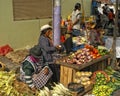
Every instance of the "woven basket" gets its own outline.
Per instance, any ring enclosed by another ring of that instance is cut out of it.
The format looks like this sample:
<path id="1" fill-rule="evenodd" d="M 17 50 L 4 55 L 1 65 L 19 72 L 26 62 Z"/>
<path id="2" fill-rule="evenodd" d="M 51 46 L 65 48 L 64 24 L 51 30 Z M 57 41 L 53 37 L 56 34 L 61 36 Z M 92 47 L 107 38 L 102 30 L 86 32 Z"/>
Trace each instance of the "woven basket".
<path id="1" fill-rule="evenodd" d="M 93 85 L 96 81 L 95 82 L 96 75 L 97 73 L 101 73 L 107 78 L 107 82 L 110 81 L 110 78 L 105 71 L 95 71 L 92 76 L 91 78 Z"/>
<path id="2" fill-rule="evenodd" d="M 0 63 L 0 71 L 4 71 L 5 69 L 5 64 L 1 62 Z"/>

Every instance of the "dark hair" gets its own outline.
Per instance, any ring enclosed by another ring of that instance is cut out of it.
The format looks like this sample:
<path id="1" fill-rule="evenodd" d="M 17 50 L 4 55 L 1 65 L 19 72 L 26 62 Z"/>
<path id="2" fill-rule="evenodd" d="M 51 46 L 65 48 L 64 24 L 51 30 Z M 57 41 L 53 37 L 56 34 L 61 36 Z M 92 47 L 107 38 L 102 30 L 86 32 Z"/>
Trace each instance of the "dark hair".
<path id="1" fill-rule="evenodd" d="M 112 12 L 114 12 L 114 10 L 112 9 L 109 10 Z"/>
<path id="2" fill-rule="evenodd" d="M 106 6 L 109 4 L 104 4 Z"/>
<path id="3" fill-rule="evenodd" d="M 80 3 L 76 3 L 74 9 L 75 10 L 79 9 L 80 7 L 81 9 L 81 4 Z"/>

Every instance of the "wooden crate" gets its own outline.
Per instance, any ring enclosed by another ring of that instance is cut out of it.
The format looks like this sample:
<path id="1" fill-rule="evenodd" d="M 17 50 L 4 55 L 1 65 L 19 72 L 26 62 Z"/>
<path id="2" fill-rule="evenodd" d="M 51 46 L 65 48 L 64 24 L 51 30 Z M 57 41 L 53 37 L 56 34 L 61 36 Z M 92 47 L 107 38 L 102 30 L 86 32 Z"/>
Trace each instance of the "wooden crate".
<path id="1" fill-rule="evenodd" d="M 60 81 L 66 88 L 70 82 L 74 82 L 73 81 L 74 75 L 73 77 L 75 70 L 72 68 L 71 68 L 64 66 L 61 65 L 60 70 Z"/>

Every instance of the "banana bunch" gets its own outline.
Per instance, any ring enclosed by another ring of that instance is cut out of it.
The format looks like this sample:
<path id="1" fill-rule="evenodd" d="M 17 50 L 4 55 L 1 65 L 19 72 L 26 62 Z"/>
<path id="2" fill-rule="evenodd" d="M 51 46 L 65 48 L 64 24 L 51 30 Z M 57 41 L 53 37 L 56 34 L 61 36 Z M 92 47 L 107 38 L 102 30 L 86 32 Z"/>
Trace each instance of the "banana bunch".
<path id="1" fill-rule="evenodd" d="M 61 83 L 55 84 L 57 83 L 53 83 L 56 85 L 52 87 L 53 89 L 51 91 L 52 96 L 72 96 L 72 94 L 70 90 L 62 85 Z"/>
<path id="2" fill-rule="evenodd" d="M 28 95 L 28 93 L 23 93 L 19 92 L 19 89 L 18 91 L 14 85 L 16 80 L 16 75 L 14 71 L 6 72 L 8 71 L 0 71 L 0 96 L 72 96 L 71 90 L 70 92 L 69 89 L 65 87 L 60 83 L 56 84 L 55 82 L 54 85 L 56 86 L 52 86 L 53 89 L 51 90 L 47 88 L 49 87 L 46 87 L 46 86 L 41 89 L 37 90 L 37 93 L 34 93 L 37 95 Z"/>
<path id="3" fill-rule="evenodd" d="M 50 91 L 48 88 L 49 87 L 44 86 L 44 88 L 39 90 L 37 94 L 37 96 L 51 96 Z"/>
<path id="4" fill-rule="evenodd" d="M 6 71 L 0 71 L 0 96 L 2 95 L 3 96 L 20 96 L 19 92 L 17 92 L 13 86 L 12 86 L 14 82 L 15 78 L 15 73 L 12 71 L 8 72 Z"/>

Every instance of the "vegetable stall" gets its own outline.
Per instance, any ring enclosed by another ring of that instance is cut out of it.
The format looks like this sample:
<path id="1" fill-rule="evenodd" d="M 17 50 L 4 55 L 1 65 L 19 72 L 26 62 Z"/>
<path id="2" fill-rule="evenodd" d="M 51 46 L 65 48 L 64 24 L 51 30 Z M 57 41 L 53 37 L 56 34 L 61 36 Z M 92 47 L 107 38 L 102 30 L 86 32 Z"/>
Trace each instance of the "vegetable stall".
<path id="1" fill-rule="evenodd" d="M 75 96 L 82 96 L 86 94 L 91 93 L 91 92 L 93 88 L 93 83 L 92 78 L 91 78 L 94 72 L 101 70 L 101 71 L 106 69 L 109 63 L 108 64 L 110 57 L 111 59 L 111 54 L 110 54 L 107 52 L 102 55 L 103 54 L 102 51 L 100 51 L 100 50 L 104 50 L 103 49 L 99 49 L 98 53 L 98 49 L 97 49 L 92 46 L 88 45 L 84 46 L 87 48 L 83 48 L 78 50 L 74 53 L 72 53 L 68 56 L 66 56 L 58 60 L 57 59 L 57 64 L 60 64 L 60 82 L 65 86 L 69 88 L 69 86 L 72 82 L 73 84 L 73 86 L 75 86 L 75 84 L 78 84 L 77 88 L 75 91 L 75 87 L 73 87 L 72 88 L 74 95 Z M 100 56 L 100 52 L 102 53 L 101 55 Z"/>

